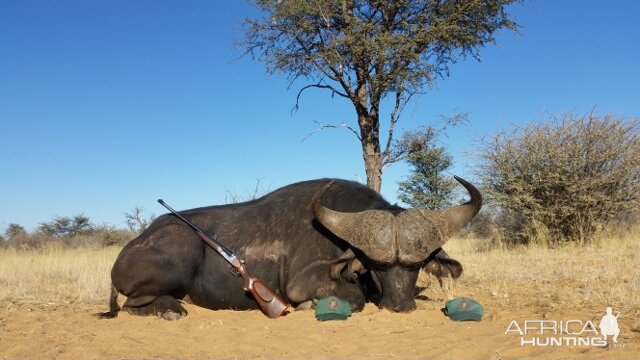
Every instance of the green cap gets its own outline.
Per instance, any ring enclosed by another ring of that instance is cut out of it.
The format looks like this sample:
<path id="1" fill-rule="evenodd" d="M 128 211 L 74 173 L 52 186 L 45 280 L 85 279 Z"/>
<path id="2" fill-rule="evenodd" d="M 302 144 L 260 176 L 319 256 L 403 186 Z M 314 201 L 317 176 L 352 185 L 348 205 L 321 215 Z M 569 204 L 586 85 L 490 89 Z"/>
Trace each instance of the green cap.
<path id="1" fill-rule="evenodd" d="M 346 320 L 351 314 L 351 309 L 349 304 L 347 300 L 334 296 L 328 296 L 330 297 L 325 297 L 318 300 L 315 311 L 316 319 L 320 321 L 333 320 Z"/>
<path id="2" fill-rule="evenodd" d="M 457 321 L 463 321 L 467 320 L 480 321 L 484 313 L 483 307 L 476 301 L 472 299 L 464 297 L 460 297 L 447 301 L 445 305 L 445 312 L 448 317 L 452 320 Z"/>

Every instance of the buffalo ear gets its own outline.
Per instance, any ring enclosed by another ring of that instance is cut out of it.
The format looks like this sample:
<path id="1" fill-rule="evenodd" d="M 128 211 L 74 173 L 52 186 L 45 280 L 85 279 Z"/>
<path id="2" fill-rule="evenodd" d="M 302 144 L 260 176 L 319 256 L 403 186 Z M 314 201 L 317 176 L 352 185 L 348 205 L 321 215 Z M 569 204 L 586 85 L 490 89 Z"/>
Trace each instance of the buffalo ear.
<path id="1" fill-rule="evenodd" d="M 366 270 L 363 265 L 356 257 L 352 250 L 348 249 L 337 259 L 330 265 L 329 277 L 333 280 L 338 280 L 343 278 L 349 281 L 355 281 L 358 275 L 360 275 L 366 272 Z"/>
<path id="2" fill-rule="evenodd" d="M 425 272 L 434 276 L 440 279 L 449 277 L 453 279 L 457 279 L 462 274 L 463 268 L 460 262 L 454 259 L 450 258 L 444 250 L 440 248 L 435 255 L 428 258 L 426 263 L 422 268 Z"/>

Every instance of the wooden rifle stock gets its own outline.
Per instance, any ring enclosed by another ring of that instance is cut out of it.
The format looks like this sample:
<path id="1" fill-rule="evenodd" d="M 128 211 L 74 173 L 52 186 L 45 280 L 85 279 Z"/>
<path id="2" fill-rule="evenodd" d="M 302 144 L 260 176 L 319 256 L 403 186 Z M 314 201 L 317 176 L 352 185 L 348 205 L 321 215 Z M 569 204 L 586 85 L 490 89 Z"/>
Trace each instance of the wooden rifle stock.
<path id="1" fill-rule="evenodd" d="M 282 298 L 259 279 L 251 276 L 247 272 L 246 268 L 243 263 L 238 272 L 243 279 L 243 289 L 248 292 L 250 292 L 265 315 L 270 318 L 275 319 L 281 316 L 289 306 Z"/>
<path id="2" fill-rule="evenodd" d="M 216 240 L 215 236 L 212 237 L 201 230 L 174 210 L 161 199 L 157 201 L 170 211 L 174 215 L 195 231 L 199 238 L 215 250 L 235 269 L 237 273 L 243 280 L 243 289 L 247 292 L 251 293 L 264 314 L 270 318 L 275 319 L 281 316 L 289 306 L 282 298 L 259 279 L 250 275 L 247 270 L 243 260 L 238 259 L 234 253 Z"/>

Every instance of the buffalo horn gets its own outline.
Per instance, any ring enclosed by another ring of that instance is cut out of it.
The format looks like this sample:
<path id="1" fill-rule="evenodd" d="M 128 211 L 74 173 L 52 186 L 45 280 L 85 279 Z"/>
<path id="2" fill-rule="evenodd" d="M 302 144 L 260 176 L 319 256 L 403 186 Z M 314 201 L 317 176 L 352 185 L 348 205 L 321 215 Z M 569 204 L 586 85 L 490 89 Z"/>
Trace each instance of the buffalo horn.
<path id="1" fill-rule="evenodd" d="M 346 241 L 351 245 L 365 253 L 369 258 L 382 263 L 392 263 L 395 259 L 396 255 L 395 230 L 395 218 L 391 213 L 379 210 L 368 210 L 354 213 L 340 212 L 329 209 L 322 205 L 322 199 L 325 192 L 335 183 L 332 181 L 323 187 L 323 189 L 316 194 L 312 202 L 313 210 L 315 217 L 320 223 L 334 234 Z"/>
<path id="2" fill-rule="evenodd" d="M 401 262 L 416 263 L 425 259 L 429 254 L 442 246 L 450 236 L 454 234 L 467 224 L 478 212 L 482 205 L 482 197 L 479 191 L 471 184 L 462 178 L 455 176 L 456 180 L 466 188 L 470 195 L 470 200 L 464 204 L 437 211 L 419 209 L 411 210 L 401 213 L 398 217 L 398 229 L 400 229 L 398 236 L 399 257 Z"/>

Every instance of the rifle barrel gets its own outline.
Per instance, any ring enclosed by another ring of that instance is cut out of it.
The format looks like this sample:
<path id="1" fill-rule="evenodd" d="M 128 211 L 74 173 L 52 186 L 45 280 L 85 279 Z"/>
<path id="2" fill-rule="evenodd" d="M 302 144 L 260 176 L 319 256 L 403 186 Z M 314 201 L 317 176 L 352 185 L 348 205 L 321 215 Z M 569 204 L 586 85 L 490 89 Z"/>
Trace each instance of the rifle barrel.
<path id="1" fill-rule="evenodd" d="M 221 250 L 225 253 L 225 257 L 228 261 L 236 255 L 233 252 L 221 243 L 217 241 L 216 236 L 212 237 L 200 229 L 195 225 L 181 215 L 167 204 L 161 199 L 156 200 L 166 208 L 174 215 L 186 224 L 206 241 L 209 240 L 215 248 Z"/>

